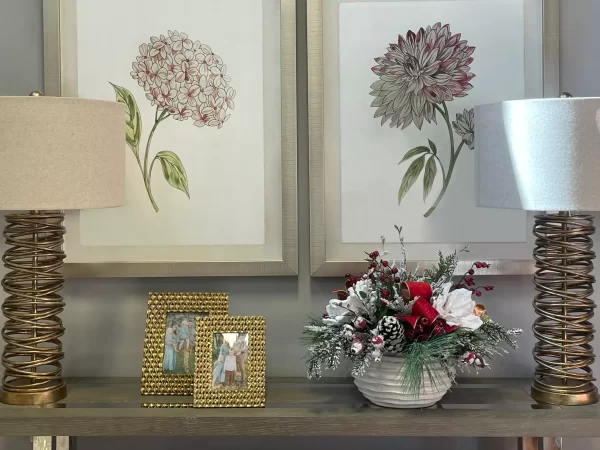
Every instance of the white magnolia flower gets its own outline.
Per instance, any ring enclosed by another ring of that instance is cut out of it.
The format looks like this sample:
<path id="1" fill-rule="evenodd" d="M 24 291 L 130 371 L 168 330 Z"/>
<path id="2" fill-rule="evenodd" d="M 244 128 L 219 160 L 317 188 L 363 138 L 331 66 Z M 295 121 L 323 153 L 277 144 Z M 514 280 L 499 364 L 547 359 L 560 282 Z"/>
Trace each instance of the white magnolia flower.
<path id="1" fill-rule="evenodd" d="M 361 299 L 365 299 L 369 298 L 371 282 L 367 280 L 362 279 L 355 283 L 354 287 L 347 288 L 350 295 L 354 295 Z"/>
<path id="2" fill-rule="evenodd" d="M 478 329 L 483 323 L 480 317 L 474 314 L 474 310 L 476 303 L 471 299 L 472 292 L 466 289 L 456 289 L 450 293 L 451 283 L 446 283 L 441 294 L 433 301 L 433 306 L 447 323 L 452 326 L 457 326 L 467 328 L 474 330 Z"/>
<path id="3" fill-rule="evenodd" d="M 346 300 L 332 299 L 326 307 L 326 311 L 329 317 L 339 322 L 340 321 L 345 320 L 345 315 L 355 314 L 364 309 L 363 305 L 361 301 L 357 295 L 354 293 L 350 295 Z"/>

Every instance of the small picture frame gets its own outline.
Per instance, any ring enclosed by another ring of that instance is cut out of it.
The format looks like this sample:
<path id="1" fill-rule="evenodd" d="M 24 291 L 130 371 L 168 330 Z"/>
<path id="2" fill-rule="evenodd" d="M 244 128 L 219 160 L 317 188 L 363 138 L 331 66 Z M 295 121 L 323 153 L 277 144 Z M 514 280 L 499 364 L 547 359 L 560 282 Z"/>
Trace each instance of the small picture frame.
<path id="1" fill-rule="evenodd" d="M 194 386 L 194 407 L 265 407 L 265 333 L 266 323 L 264 317 L 219 317 L 211 316 L 200 318 L 196 321 L 197 338 Z"/>
<path id="2" fill-rule="evenodd" d="M 228 312 L 228 293 L 150 293 L 149 295 L 144 344 L 144 349 L 141 384 L 141 395 L 192 395 L 194 387 L 196 328 L 197 319 L 201 317 L 226 316 Z"/>

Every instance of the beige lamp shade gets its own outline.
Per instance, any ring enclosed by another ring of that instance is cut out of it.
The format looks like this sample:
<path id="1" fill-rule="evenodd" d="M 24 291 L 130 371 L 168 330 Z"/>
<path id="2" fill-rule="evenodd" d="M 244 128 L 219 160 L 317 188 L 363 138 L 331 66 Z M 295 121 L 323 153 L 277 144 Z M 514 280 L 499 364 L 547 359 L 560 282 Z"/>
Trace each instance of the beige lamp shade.
<path id="1" fill-rule="evenodd" d="M 123 205 L 125 196 L 125 106 L 116 102 L 70 98 L 46 97 L 0 97 L 0 210 L 64 210 L 112 207 Z"/>

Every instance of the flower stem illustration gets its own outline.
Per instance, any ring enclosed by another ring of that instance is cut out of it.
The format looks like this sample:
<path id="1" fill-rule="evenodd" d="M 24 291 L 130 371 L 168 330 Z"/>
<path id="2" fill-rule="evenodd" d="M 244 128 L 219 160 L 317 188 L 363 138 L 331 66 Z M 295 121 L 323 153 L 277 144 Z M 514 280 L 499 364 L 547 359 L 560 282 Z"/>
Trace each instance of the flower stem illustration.
<path id="1" fill-rule="evenodd" d="M 423 201 L 425 202 L 432 190 L 439 166 L 442 174 L 442 187 L 436 199 L 424 216 L 429 217 L 435 210 L 445 195 L 459 156 L 464 145 L 474 150 L 474 109 L 456 114 L 456 120 L 451 122 L 447 104 L 455 98 L 465 97 L 472 86 L 470 82 L 475 75 L 469 71 L 475 47 L 470 47 L 460 34 L 451 34 L 449 24 L 437 23 L 426 28 L 420 28 L 418 32 L 408 31 L 405 37 L 399 34 L 397 43 L 391 43 L 385 56 L 374 58 L 378 64 L 371 69 L 380 78 L 371 87 L 370 95 L 376 97 L 370 106 L 378 108 L 373 116 L 381 119 L 381 126 L 390 120 L 390 127 L 406 129 L 412 122 L 420 131 L 424 121 L 437 124 L 436 113 L 442 115 L 449 134 L 449 153 L 447 169 L 439 155 L 437 145 L 429 138 L 428 144 L 413 148 L 406 153 L 399 164 L 412 160 L 403 177 L 398 194 L 399 205 L 423 171 Z M 460 139 L 455 140 L 454 132 Z"/>
<path id="2" fill-rule="evenodd" d="M 154 122 L 147 140 L 142 162 L 140 151 L 142 128 L 142 118 L 136 101 L 132 93 L 125 88 L 111 83 L 116 95 L 116 100 L 126 106 L 126 142 L 132 151 L 140 169 L 151 205 L 157 213 L 159 208 L 152 192 L 152 175 L 155 162 L 160 161 L 163 175 L 168 184 L 184 193 L 190 198 L 188 179 L 182 160 L 177 154 L 169 150 L 158 151 L 150 161 L 152 141 L 160 123 L 171 117 L 178 121 L 185 121 L 192 117 L 194 126 L 201 128 L 205 126 L 221 129 L 230 116 L 227 111 L 234 109 L 235 90 L 229 86 L 230 78 L 227 74 L 227 68 L 222 59 L 212 51 L 208 45 L 189 39 L 187 34 L 169 30 L 168 36 L 150 37 L 150 43 L 144 43 L 139 46 L 139 54 L 132 66 L 131 75 L 146 92 L 145 96 L 155 108 Z"/>

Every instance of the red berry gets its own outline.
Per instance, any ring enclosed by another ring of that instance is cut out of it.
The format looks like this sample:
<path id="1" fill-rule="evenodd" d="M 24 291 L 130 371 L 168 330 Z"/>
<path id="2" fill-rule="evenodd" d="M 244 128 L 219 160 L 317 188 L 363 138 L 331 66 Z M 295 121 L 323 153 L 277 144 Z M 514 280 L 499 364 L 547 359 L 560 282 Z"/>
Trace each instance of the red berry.
<path id="1" fill-rule="evenodd" d="M 380 280 L 382 281 L 386 281 L 387 278 L 386 275 L 382 274 L 380 276 Z"/>
<path id="2" fill-rule="evenodd" d="M 469 275 L 474 275 L 475 271 L 472 269 L 471 268 L 468 272 Z"/>
<path id="3" fill-rule="evenodd" d="M 383 262 L 382 260 L 382 264 L 384 267 L 388 267 L 389 266 L 389 262 L 384 260 Z"/>
<path id="4" fill-rule="evenodd" d="M 479 297 L 483 294 L 479 291 L 477 290 L 476 289 L 475 294 L 478 298 Z"/>
<path id="5" fill-rule="evenodd" d="M 394 280 L 395 283 L 400 283 L 400 281 L 401 281 L 399 277 L 395 277 Z"/>
<path id="6" fill-rule="evenodd" d="M 375 269 L 377 266 L 378 265 L 374 262 L 373 261 L 370 265 L 370 269 L 371 268 Z"/>
<path id="7" fill-rule="evenodd" d="M 352 274 L 348 273 L 345 275 L 345 278 L 351 278 L 352 276 Z"/>
<path id="8" fill-rule="evenodd" d="M 375 251 L 371 253 L 371 257 L 374 258 L 380 257 L 379 256 L 379 252 L 377 251 Z"/>
<path id="9" fill-rule="evenodd" d="M 480 268 L 482 267 L 482 263 L 480 262 L 475 262 L 474 264 L 476 268 Z"/>
<path id="10" fill-rule="evenodd" d="M 398 268 L 397 267 L 393 267 L 391 270 L 393 274 L 395 274 L 399 272 Z"/>
<path id="11" fill-rule="evenodd" d="M 390 292 L 387 290 L 382 290 L 381 292 L 381 296 L 386 299 L 389 298 Z"/>

